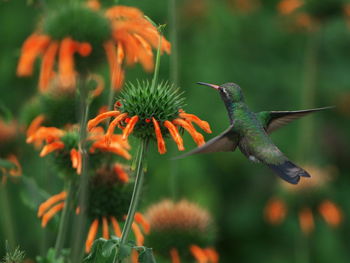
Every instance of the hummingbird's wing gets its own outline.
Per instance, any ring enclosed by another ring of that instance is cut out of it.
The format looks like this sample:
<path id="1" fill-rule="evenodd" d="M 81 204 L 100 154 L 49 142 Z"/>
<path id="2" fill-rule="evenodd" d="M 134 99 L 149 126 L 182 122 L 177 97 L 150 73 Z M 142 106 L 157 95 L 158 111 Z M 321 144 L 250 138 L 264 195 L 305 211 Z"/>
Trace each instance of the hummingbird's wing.
<path id="1" fill-rule="evenodd" d="M 213 138 L 203 145 L 191 151 L 177 157 L 173 158 L 174 159 L 180 159 L 194 154 L 203 153 L 219 152 L 228 151 L 234 151 L 239 141 L 239 136 L 233 130 L 232 132 L 233 125 L 232 125 L 222 133 L 216 137 Z"/>
<path id="2" fill-rule="evenodd" d="M 311 109 L 296 111 L 265 111 L 257 113 L 257 117 L 261 122 L 267 133 L 270 133 L 287 124 L 293 121 L 311 113 L 320 111 L 328 109 L 334 108 L 334 106 L 329 106 L 327 107 L 326 107 Z"/>

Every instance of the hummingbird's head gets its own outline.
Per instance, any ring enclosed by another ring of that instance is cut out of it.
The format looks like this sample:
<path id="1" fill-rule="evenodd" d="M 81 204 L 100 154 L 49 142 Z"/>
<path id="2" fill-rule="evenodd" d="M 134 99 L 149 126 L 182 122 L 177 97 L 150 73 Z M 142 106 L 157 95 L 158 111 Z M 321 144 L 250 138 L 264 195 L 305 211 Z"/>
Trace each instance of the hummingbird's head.
<path id="1" fill-rule="evenodd" d="M 226 104 L 235 103 L 244 101 L 243 95 L 241 89 L 237 84 L 233 83 L 226 83 L 219 86 L 214 84 L 210 84 L 202 82 L 198 82 L 197 84 L 204 85 L 211 87 L 219 91 L 221 97 L 225 103 Z"/>

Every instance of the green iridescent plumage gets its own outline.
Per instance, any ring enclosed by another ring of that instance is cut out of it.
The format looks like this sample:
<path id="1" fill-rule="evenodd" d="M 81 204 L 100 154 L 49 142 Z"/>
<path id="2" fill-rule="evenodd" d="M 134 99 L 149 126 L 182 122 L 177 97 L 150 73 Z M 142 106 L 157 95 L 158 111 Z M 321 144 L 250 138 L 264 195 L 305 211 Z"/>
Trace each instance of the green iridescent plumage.
<path id="1" fill-rule="evenodd" d="M 311 177 L 306 171 L 292 163 L 274 144 L 271 140 L 268 134 L 282 126 L 294 120 L 313 112 L 331 108 L 332 107 L 328 107 L 298 111 L 265 111 L 257 113 L 252 112 L 244 101 L 244 98 L 240 87 L 234 83 L 226 83 L 221 86 L 199 82 L 198 84 L 209 86 L 219 91 L 221 97 L 225 104 L 230 121 L 230 125 L 228 129 L 218 136 L 209 141 L 204 145 L 184 155 L 185 156 L 197 153 L 204 153 L 222 151 L 234 151 L 236 147 L 239 147 L 240 151 L 252 161 L 264 163 L 283 179 L 292 184 L 297 184 L 301 177 Z"/>

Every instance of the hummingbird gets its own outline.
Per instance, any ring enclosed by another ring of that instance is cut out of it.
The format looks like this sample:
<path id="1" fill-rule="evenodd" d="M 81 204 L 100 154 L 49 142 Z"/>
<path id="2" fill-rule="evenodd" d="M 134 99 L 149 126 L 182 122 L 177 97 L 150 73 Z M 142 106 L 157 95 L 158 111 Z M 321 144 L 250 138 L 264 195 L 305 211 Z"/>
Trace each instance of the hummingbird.
<path id="1" fill-rule="evenodd" d="M 294 120 L 302 117 L 311 113 L 333 108 L 333 106 L 311 109 L 295 111 L 263 111 L 256 113 L 250 110 L 245 102 L 241 88 L 236 83 L 227 83 L 220 85 L 216 85 L 202 82 L 198 82 L 197 84 L 211 87 L 218 91 L 226 107 L 228 114 L 230 125 L 224 132 L 210 140 L 205 144 L 175 159 L 182 158 L 191 155 L 201 153 L 223 152 L 234 151 L 238 147 L 243 154 L 250 160 L 254 162 L 260 162 L 266 165 L 284 180 L 292 184 L 297 184 L 301 177 L 311 177 L 309 173 L 289 160 L 270 139 L 269 134 Z"/>

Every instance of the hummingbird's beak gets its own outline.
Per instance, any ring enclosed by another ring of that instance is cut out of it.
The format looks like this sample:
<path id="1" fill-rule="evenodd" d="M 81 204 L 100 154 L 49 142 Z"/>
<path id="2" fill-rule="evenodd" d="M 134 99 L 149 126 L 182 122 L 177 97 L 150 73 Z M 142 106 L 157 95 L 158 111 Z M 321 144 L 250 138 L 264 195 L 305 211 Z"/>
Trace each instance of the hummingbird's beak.
<path id="1" fill-rule="evenodd" d="M 213 84 L 206 83 L 202 82 L 197 82 L 196 84 L 208 86 L 217 90 L 219 90 L 220 86 Z"/>

